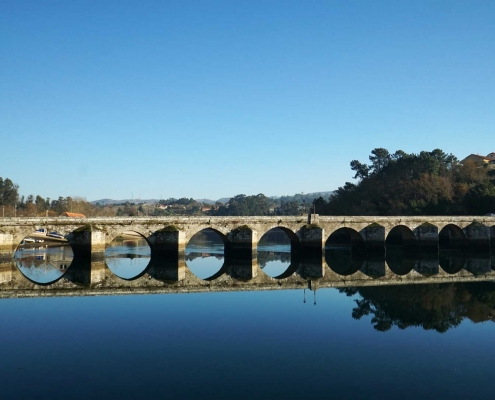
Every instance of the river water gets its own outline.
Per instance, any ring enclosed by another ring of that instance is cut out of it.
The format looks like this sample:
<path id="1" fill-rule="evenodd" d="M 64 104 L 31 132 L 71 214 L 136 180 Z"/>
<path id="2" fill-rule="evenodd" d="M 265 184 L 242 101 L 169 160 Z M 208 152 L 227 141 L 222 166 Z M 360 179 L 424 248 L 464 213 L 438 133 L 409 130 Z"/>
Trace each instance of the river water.
<path id="1" fill-rule="evenodd" d="M 0 334 L 1 399 L 42 398 L 58 399 L 119 398 L 160 399 L 164 398 L 195 399 L 209 398 L 228 399 L 320 398 L 397 399 L 437 398 L 444 399 L 493 399 L 495 341 L 495 283 L 491 282 L 456 283 L 311 290 L 307 289 L 269 291 L 42 298 L 13 298 L 0 300 L 1 329 Z M 145 270 L 151 253 L 140 239 L 121 239 L 107 249 L 107 266 L 122 279 L 131 279 Z M 41 250 L 20 250 L 16 255 L 20 271 L 30 279 L 44 283 L 64 272 L 59 260 L 69 260 L 68 249 L 47 249 L 44 261 Z M 196 275 L 205 279 L 217 273 L 223 266 L 223 245 L 207 236 L 187 246 L 186 265 Z M 264 272 L 271 276 L 279 276 L 291 265 L 290 247 L 285 242 L 260 243 L 258 260 Z"/>

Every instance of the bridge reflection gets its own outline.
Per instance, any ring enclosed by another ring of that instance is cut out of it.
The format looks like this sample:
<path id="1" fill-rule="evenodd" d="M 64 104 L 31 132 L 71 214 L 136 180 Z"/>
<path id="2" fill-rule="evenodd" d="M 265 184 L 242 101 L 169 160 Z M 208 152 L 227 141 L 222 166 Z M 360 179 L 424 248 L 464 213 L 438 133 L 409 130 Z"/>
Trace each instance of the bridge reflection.
<path id="1" fill-rule="evenodd" d="M 0 297 L 12 297 L 115 294 L 124 293 L 164 293 L 218 291 L 293 289 L 299 288 L 348 287 L 399 285 L 414 283 L 432 283 L 482 281 L 495 280 L 495 257 L 488 252 L 466 252 L 442 251 L 438 253 L 409 253 L 399 250 L 369 257 L 351 252 L 328 250 L 323 258 L 297 257 L 292 256 L 285 272 L 273 277 L 264 272 L 264 263 L 276 258 L 287 261 L 288 254 L 273 252 L 260 258 L 255 254 L 248 258 L 245 253 L 232 254 L 224 260 L 223 266 L 214 274 L 206 279 L 201 279 L 188 268 L 186 261 L 187 257 L 192 258 L 194 254 L 183 254 L 175 258 L 152 257 L 145 269 L 134 277 L 120 277 L 113 272 L 104 258 L 94 259 L 83 259 L 75 257 L 66 272 L 50 282 L 43 281 L 39 282 L 27 278 L 24 271 L 20 271 L 15 261 L 0 263 Z"/>

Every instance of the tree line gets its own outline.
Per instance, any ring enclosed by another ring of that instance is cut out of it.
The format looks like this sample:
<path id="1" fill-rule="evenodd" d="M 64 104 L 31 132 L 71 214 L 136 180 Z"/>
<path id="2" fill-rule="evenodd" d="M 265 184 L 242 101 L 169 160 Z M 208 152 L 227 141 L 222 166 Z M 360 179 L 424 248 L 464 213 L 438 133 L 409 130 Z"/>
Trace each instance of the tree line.
<path id="1" fill-rule="evenodd" d="M 315 195 L 300 195 L 271 198 L 263 194 L 251 195 L 240 194 L 233 197 L 227 202 L 207 205 L 190 198 L 162 200 L 154 205 L 140 203 L 106 204 L 92 204 L 79 197 L 61 197 L 54 199 L 31 195 L 19 197 L 18 186 L 12 180 L 0 178 L 0 216 L 57 216 L 67 211 L 85 214 L 86 216 L 191 215 L 233 216 L 302 215 L 312 212 L 323 215 L 482 215 L 495 212 L 495 164 L 461 163 L 454 155 L 445 153 L 439 149 L 408 154 L 401 150 L 392 153 L 382 148 L 375 148 L 371 153 L 368 164 L 353 159 L 349 164 L 357 183 L 348 182 L 326 198 L 322 195 L 315 200 Z"/>

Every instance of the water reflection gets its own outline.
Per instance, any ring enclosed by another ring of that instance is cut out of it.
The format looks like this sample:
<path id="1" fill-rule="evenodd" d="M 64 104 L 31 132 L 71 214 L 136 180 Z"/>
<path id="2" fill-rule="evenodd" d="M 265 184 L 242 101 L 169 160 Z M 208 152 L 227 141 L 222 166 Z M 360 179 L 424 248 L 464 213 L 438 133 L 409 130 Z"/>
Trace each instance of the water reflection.
<path id="1" fill-rule="evenodd" d="M 256 291 L 154 295 L 104 296 L 16 299 L 0 301 L 2 320 L 0 355 L 3 399 L 62 398 L 88 399 L 96 397 L 119 398 L 164 398 L 197 399 L 214 397 L 220 399 L 285 398 L 412 399 L 435 397 L 453 399 L 489 399 L 493 397 L 493 336 L 495 325 L 465 323 L 471 321 L 488 321 L 494 308 L 489 299 L 494 288 L 482 289 L 486 284 L 448 285 L 435 294 L 418 286 L 401 286 L 390 292 L 385 288 L 360 288 L 349 298 L 335 289 Z M 449 332 L 442 335 L 420 329 L 398 330 L 402 328 L 417 326 Z M 359 296 L 369 303 L 358 308 L 354 301 Z M 401 299 L 401 292 L 408 292 L 415 300 L 409 301 Z M 373 317 L 376 328 L 388 333 L 376 332 L 369 323 Z M 67 373 L 54 384 L 54 374 Z M 287 381 L 297 370 L 297 382 Z M 218 381 L 228 370 L 228 378 Z"/>
<path id="2" fill-rule="evenodd" d="M 398 275 L 405 275 L 412 271 L 416 263 L 417 254 L 413 252 L 404 251 L 402 247 L 388 246 L 386 254 L 386 260 L 387 264 L 391 271 Z"/>
<path id="3" fill-rule="evenodd" d="M 132 232 L 125 232 L 120 236 L 116 237 L 107 248 L 105 252 L 105 260 L 108 267 L 114 274 L 124 279 L 131 279 L 137 277 L 145 271 L 149 264 L 151 257 L 151 250 L 147 241 L 139 234 Z"/>
<path id="4" fill-rule="evenodd" d="M 491 277 L 495 258 L 488 252 L 476 252 L 445 250 L 438 252 L 416 252 L 391 245 L 386 254 L 373 252 L 370 256 L 365 251 L 348 246 L 344 247 L 333 246 L 325 248 L 325 262 L 322 262 L 321 253 L 316 258 L 313 253 L 291 252 L 291 245 L 273 240 L 260 241 L 257 255 L 242 253 L 238 258 L 236 251 L 229 249 L 225 262 L 223 240 L 216 232 L 205 230 L 189 241 L 185 254 L 180 252 L 180 258 L 162 261 L 157 255 L 149 272 L 152 286 L 162 281 L 179 281 L 184 279 L 189 271 L 201 279 L 211 281 L 225 274 L 222 280 L 243 280 L 246 284 L 255 277 L 257 282 L 270 285 L 274 282 L 267 277 L 277 278 L 279 286 L 286 280 L 291 283 L 320 280 L 323 285 L 330 286 L 343 280 L 369 283 L 369 279 L 381 280 L 384 285 L 397 279 L 426 282 L 426 278 L 438 276 L 440 281 L 451 281 L 451 276 L 469 279 L 478 276 L 486 279 Z M 50 243 L 47 239 L 42 242 L 24 240 L 15 255 L 19 267 L 28 278 L 35 282 L 45 284 L 58 279 L 69 266 L 74 256 L 66 241 Z M 116 238 L 106 249 L 106 266 L 118 277 L 129 280 L 140 277 L 147 269 L 151 260 L 151 250 L 146 240 L 137 234 L 130 232 Z M 94 266 L 84 264 L 85 260 L 77 259 L 67 280 L 79 283 L 93 281 Z M 53 267 L 58 258 L 62 261 L 59 266 Z M 49 253 L 53 255 L 51 265 L 48 257 Z M 105 263 L 101 263 L 101 268 L 106 270 Z M 197 285 L 204 284 L 193 279 Z M 189 268 L 185 268 L 184 260 Z"/>
<path id="5" fill-rule="evenodd" d="M 446 272 L 450 274 L 455 274 L 459 272 L 466 267 L 468 254 L 459 252 L 447 251 L 440 251 L 439 254 L 439 264 L 442 269 Z"/>
<path id="6" fill-rule="evenodd" d="M 414 327 L 443 332 L 456 327 L 465 319 L 475 322 L 495 321 L 495 282 L 441 283 L 452 278 L 443 272 L 438 278 L 431 276 L 439 273 L 438 265 L 449 274 L 463 273 L 457 278 L 488 279 L 493 275 L 482 275 L 491 271 L 493 259 L 490 254 L 444 251 L 438 254 L 398 252 L 389 251 L 386 261 L 395 273 L 406 274 L 414 270 L 411 282 L 421 274 L 428 279 L 421 278 L 421 283 L 431 279 L 431 284 L 395 285 L 398 281 L 394 275 L 390 278 L 381 273 L 376 275 L 381 285 L 339 289 L 342 294 L 355 297 L 352 318 L 370 322 L 377 331 L 387 331 L 395 327 L 402 329 Z M 31 281 L 46 284 L 57 280 L 65 273 L 73 258 L 70 246 L 53 243 L 49 247 L 45 242 L 42 247 L 28 241 L 16 251 L 16 261 L 20 271 Z M 125 236 L 117 239 L 107 250 L 107 264 L 115 274 L 125 279 L 131 279 L 146 269 L 150 259 L 150 249 L 145 239 Z M 188 246 L 186 258 L 189 267 L 202 279 L 212 279 L 225 272 L 223 245 L 205 235 L 201 240 L 195 241 Z M 261 246 L 258 256 L 258 262 L 261 268 L 278 277 L 291 265 L 290 246 L 272 243 Z M 332 269 L 343 275 L 358 268 L 363 272 L 372 263 L 380 264 L 380 260 L 366 259 L 362 266 L 363 255 L 347 250 L 338 250 L 334 248 L 326 251 L 326 257 Z M 298 268 L 285 276 L 293 289 L 296 283 L 311 290 L 300 294 L 316 305 L 316 294 L 332 285 L 342 284 L 342 278 L 330 274 L 316 278 L 306 278 Z M 260 275 L 251 287 L 255 290 L 258 283 L 268 284 L 274 281 Z M 247 268 L 243 264 L 231 263 L 227 274 L 231 276 L 234 269 Z M 360 277 L 354 284 L 359 285 L 371 282 Z M 266 270 L 278 262 L 280 269 Z M 232 286 L 238 286 L 240 281 L 232 279 Z M 246 279 L 244 289 L 248 289 L 250 279 Z M 11 280 L 15 285 L 19 289 L 19 280 Z M 300 260 L 301 265 L 306 265 L 309 260 Z M 348 284 L 352 285 L 353 280 L 345 278 Z M 381 266 L 385 265 L 385 258 L 381 258 Z M 227 279 L 222 284 L 222 289 L 226 288 Z M 275 285 L 282 285 L 283 280 L 279 280 Z M 215 283 L 208 289 L 215 290 Z"/>
<path id="7" fill-rule="evenodd" d="M 352 311 L 352 317 L 358 320 L 365 317 L 370 318 L 370 322 L 377 331 L 388 331 L 394 326 L 403 329 L 411 327 L 421 327 L 426 330 L 434 330 L 441 333 L 456 327 L 466 318 L 475 323 L 489 321 L 495 322 L 495 282 L 470 282 L 464 283 L 387 286 L 350 288 L 339 289 L 340 292 L 350 296 L 358 295 L 362 298 L 354 300 L 356 304 Z"/>
<path id="8" fill-rule="evenodd" d="M 68 243 L 63 244 L 44 241 L 42 246 L 35 244 L 31 245 L 21 244 L 18 248 L 14 256 L 17 266 L 24 276 L 35 283 L 45 284 L 53 282 L 63 276 L 71 264 L 73 259 L 73 253 L 72 249 Z M 24 242 L 28 244 L 33 242 Z"/>
<path id="9" fill-rule="evenodd" d="M 205 229 L 192 237 L 186 247 L 186 263 L 191 272 L 198 277 L 206 280 L 211 278 L 221 270 L 224 263 L 224 242 L 218 233 L 210 229 Z"/>
<path id="10" fill-rule="evenodd" d="M 269 276 L 275 278 L 280 276 L 284 274 L 289 268 L 291 264 L 291 259 L 290 246 L 278 245 L 274 245 L 270 246 L 264 246 L 258 250 L 258 263 L 263 272 Z"/>
<path id="11" fill-rule="evenodd" d="M 349 248 L 325 248 L 325 260 L 327 264 L 332 270 L 340 275 L 345 276 L 351 275 L 362 269 L 364 264 L 366 260 L 364 253 L 357 251 L 353 251 Z"/>
<path id="12" fill-rule="evenodd" d="M 283 276 L 290 267 L 291 265 L 291 242 L 289 237 L 281 228 L 274 228 L 263 235 L 258 244 L 257 255 L 258 264 L 265 274 L 275 278 Z"/>

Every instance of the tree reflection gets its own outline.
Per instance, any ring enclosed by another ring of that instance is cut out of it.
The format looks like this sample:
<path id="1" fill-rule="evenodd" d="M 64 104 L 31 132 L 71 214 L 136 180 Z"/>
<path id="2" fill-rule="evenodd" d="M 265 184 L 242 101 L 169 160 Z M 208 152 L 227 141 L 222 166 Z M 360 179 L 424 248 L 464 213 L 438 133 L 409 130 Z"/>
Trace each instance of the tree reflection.
<path id="1" fill-rule="evenodd" d="M 358 320 L 365 316 L 371 315 L 371 322 L 377 331 L 385 332 L 396 326 L 400 329 L 405 329 L 409 327 L 421 327 L 426 330 L 434 330 L 441 333 L 456 327 L 466 318 L 474 322 L 495 321 L 495 282 L 478 282 L 476 283 L 460 283 L 398 286 L 376 287 L 346 288 L 338 290 L 349 296 L 360 295 L 361 299 L 355 300 L 356 306 L 352 312 L 352 317 Z"/>
<path id="2" fill-rule="evenodd" d="M 267 263 L 275 261 L 280 261 L 285 264 L 290 264 L 291 260 L 291 253 L 289 252 L 264 251 L 259 251 L 257 256 L 259 265 L 263 268 L 267 265 Z"/>

